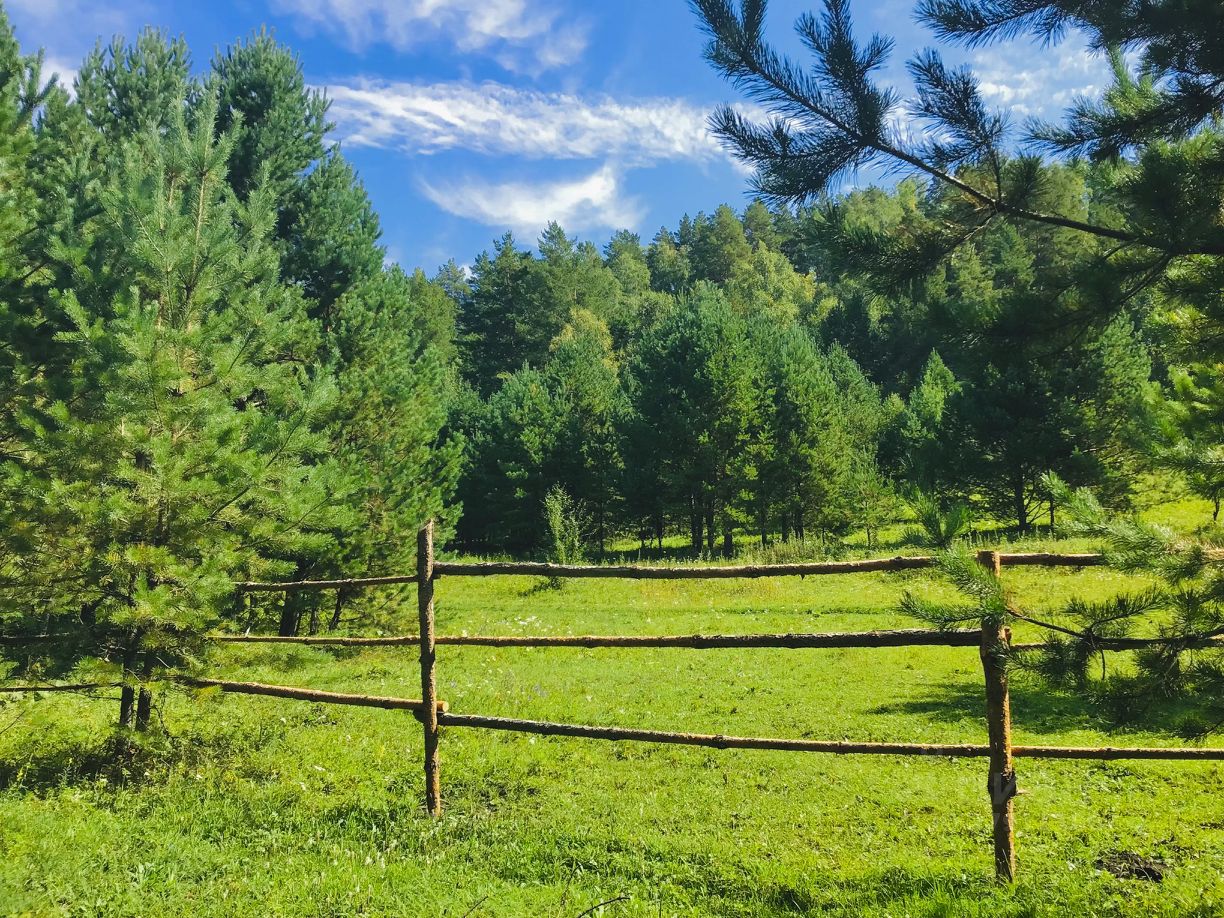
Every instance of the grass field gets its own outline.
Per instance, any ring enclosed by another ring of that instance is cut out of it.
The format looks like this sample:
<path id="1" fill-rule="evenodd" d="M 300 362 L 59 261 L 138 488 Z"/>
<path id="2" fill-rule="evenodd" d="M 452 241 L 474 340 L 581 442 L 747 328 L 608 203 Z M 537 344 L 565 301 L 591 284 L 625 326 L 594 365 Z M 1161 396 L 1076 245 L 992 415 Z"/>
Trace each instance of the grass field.
<path id="1" fill-rule="evenodd" d="M 1221 764 L 1021 762 L 1017 823 L 1020 880 L 1012 890 L 993 884 L 984 761 L 711 750 L 449 730 L 441 738 L 445 817 L 435 824 L 422 813 L 421 727 L 407 714 L 183 691 L 161 699 L 165 733 L 126 776 L 101 767 L 115 703 L 70 696 L 14 699 L 0 708 L 0 915 L 194 916 L 365 915 L 577 916 L 610 899 L 592 914 L 611 916 L 708 915 L 1224 915 L 1224 768 Z M 985 742 L 981 673 L 974 649 L 798 650 L 597 650 L 439 648 L 439 690 L 455 711 L 665 729 L 833 739 Z M 560 591 L 541 591 L 531 578 L 442 579 L 437 594 L 440 633 L 657 633 L 863 630 L 916 624 L 891 611 L 906 588 L 934 595 L 946 590 L 926 572 L 750 581 L 575 581 Z M 227 647 L 213 668 L 226 676 L 377 694 L 419 696 L 418 670 L 411 649 L 352 651 L 248 646 Z M 1096 711 L 1019 679 L 1013 686 L 1016 743 L 1159 745 L 1179 742 L 1157 721 L 1143 730 L 1111 731 Z M 1069 596 L 1101 597 L 1136 582 L 1106 570 L 1051 571 L 1012 569 L 1005 580 L 1032 609 L 1050 611 Z M 1164 881 L 1120 879 L 1104 868 L 1135 856 L 1164 862 Z M 411 631 L 415 612 L 407 603 L 398 630 Z"/>

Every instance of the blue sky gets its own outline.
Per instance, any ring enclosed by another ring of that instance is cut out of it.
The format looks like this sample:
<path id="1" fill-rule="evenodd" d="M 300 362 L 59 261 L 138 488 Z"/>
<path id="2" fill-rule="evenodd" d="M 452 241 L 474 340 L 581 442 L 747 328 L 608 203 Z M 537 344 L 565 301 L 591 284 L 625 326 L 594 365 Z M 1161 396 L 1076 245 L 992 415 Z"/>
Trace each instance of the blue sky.
<path id="1" fill-rule="evenodd" d="M 705 132 L 709 108 L 737 97 L 701 60 L 702 37 L 684 0 L 631 0 L 597 4 L 575 0 L 215 0 L 151 3 L 134 0 L 7 0 L 6 6 L 24 48 L 45 47 L 51 68 L 69 77 L 96 40 L 153 26 L 186 38 L 200 70 L 215 51 L 265 25 L 300 54 L 308 80 L 331 97 L 334 138 L 358 169 L 382 219 L 389 259 L 430 272 L 449 258 L 466 264 L 508 229 L 529 246 L 550 218 L 581 237 L 603 243 L 614 229 L 629 228 L 649 239 L 661 225 L 675 226 L 682 214 L 747 203 L 747 176 Z M 1029 115 L 1056 116 L 1077 93 L 1096 94 L 1106 83 L 1106 65 L 1073 40 L 1047 50 L 1022 42 L 970 52 L 947 51 L 948 59 L 973 63 L 988 101 L 1011 113 L 1016 123 Z M 894 36 L 898 47 L 884 76 L 908 95 L 903 62 L 914 51 L 933 42 L 912 20 L 912 0 L 857 1 L 852 5 L 860 36 L 875 30 Z M 770 7 L 770 31 L 783 46 L 793 47 L 791 23 L 816 0 L 775 0 Z"/>

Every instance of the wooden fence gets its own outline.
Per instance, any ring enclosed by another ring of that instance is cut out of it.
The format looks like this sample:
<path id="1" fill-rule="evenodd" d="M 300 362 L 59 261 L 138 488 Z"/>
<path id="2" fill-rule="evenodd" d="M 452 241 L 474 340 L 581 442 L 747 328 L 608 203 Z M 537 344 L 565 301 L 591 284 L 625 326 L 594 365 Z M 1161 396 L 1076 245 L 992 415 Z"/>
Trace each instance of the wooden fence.
<path id="1" fill-rule="evenodd" d="M 425 808 L 434 818 L 442 814 L 439 744 L 440 727 L 474 728 L 608 740 L 679 744 L 717 748 L 767 749 L 817 753 L 978 757 L 988 759 L 987 788 L 992 814 L 996 877 L 1011 882 L 1015 874 L 1013 799 L 1017 792 L 1015 758 L 1192 760 L 1224 761 L 1224 749 L 1013 746 L 1006 660 L 1009 651 L 1038 645 L 1011 644 L 1010 628 L 984 621 L 981 628 L 940 631 L 915 629 L 853 633 L 641 636 L 609 635 L 552 636 L 442 635 L 435 634 L 434 596 L 436 581 L 445 576 L 528 575 L 573 578 L 690 579 L 829 575 L 876 571 L 900 571 L 933 567 L 937 558 L 917 557 L 795 564 L 705 567 L 594 566 L 504 562 L 468 563 L 435 561 L 431 523 L 419 532 L 416 575 L 335 580 L 237 584 L 241 592 L 290 592 L 304 590 L 352 589 L 416 582 L 418 590 L 419 634 L 387 637 L 295 637 L 232 635 L 216 636 L 219 642 L 290 643 L 323 646 L 414 646 L 420 651 L 421 699 L 415 700 L 347 696 L 247 683 L 213 683 L 223 690 L 412 710 L 424 727 Z M 840 648 L 874 648 L 924 646 L 977 647 L 983 670 L 987 735 L 986 744 L 866 743 L 700 734 L 565 723 L 453 713 L 437 698 L 436 647 L 442 645 L 513 647 Z M 1008 553 L 981 551 L 977 559 L 999 576 L 1002 567 L 1030 565 L 1085 567 L 1105 563 L 1098 554 Z M 1100 640 L 1100 650 L 1131 650 L 1157 641 L 1149 639 Z"/>
<path id="2" fill-rule="evenodd" d="M 418 533 L 417 571 L 414 575 L 273 583 L 251 582 L 235 584 L 239 592 L 292 592 L 306 590 L 347 590 L 407 583 L 418 584 L 418 634 L 377 637 L 214 635 L 213 640 L 223 643 L 288 643 L 321 646 L 409 646 L 419 648 L 421 697 L 416 699 L 350 694 L 270 684 L 181 677 L 175 681 L 196 688 L 315 702 L 409 711 L 424 725 L 425 806 L 432 817 L 440 816 L 442 807 L 439 750 L 441 727 L 489 729 L 542 735 L 689 745 L 722 749 L 739 748 L 839 754 L 971 757 L 987 758 L 987 789 L 992 813 L 995 868 L 998 879 L 1011 882 L 1015 874 L 1013 797 L 1017 794 L 1016 758 L 1224 761 L 1224 749 L 1184 747 L 1074 747 L 1013 745 L 1006 659 L 1009 652 L 1042 645 L 1011 643 L 1010 628 L 984 620 L 980 628 L 948 630 L 915 629 L 838 633 L 791 633 L 736 635 L 436 635 L 433 593 L 440 577 L 519 575 L 573 578 L 678 579 L 750 578 L 915 570 L 935 566 L 937 559 L 929 556 L 795 564 L 690 567 L 598 566 L 503 562 L 465 563 L 435 561 L 432 523 Z M 987 740 L 985 744 L 940 744 L 857 742 L 686 733 L 619 727 L 605 727 L 450 712 L 446 703 L 437 698 L 436 647 L 440 645 L 508 647 L 584 647 L 729 649 L 776 648 L 889 648 L 919 646 L 977 647 L 983 671 Z M 998 577 L 1003 567 L 1032 565 L 1084 567 L 1104 564 L 1102 555 L 981 551 L 976 558 Z M 120 683 L 85 683 L 81 684 L 0 686 L 0 692 L 91 691 Z M 1097 640 L 1098 650 L 1132 650 L 1160 643 L 1161 639 L 1119 638 Z M 57 635 L 35 635 L 12 640 L 51 640 Z M 1224 638 L 1204 638 L 1203 645 L 1224 645 Z"/>

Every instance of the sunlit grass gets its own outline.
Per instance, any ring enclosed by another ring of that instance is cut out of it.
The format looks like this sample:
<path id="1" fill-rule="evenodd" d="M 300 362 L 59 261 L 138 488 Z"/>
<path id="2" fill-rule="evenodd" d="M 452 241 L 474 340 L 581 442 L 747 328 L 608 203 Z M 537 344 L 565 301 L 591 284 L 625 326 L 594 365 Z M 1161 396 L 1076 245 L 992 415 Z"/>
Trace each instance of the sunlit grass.
<path id="1" fill-rule="evenodd" d="M 407 714 L 175 691 L 162 699 L 161 720 L 168 732 L 124 776 L 102 766 L 115 703 L 63 696 L 8 701 L 0 710 L 0 915 L 398 915 L 571 916 L 611 898 L 601 915 L 1212 915 L 1224 913 L 1224 768 L 1217 764 L 1021 762 L 1017 811 L 1020 881 L 1013 891 L 994 887 L 984 762 L 710 750 L 445 730 L 442 741 L 444 819 L 435 825 L 422 813 L 421 727 Z M 750 735 L 940 742 L 984 742 L 980 664 L 973 649 L 699 651 L 457 648 L 439 647 L 439 692 L 457 712 Z M 904 590 L 952 598 L 929 572 L 745 581 L 572 581 L 560 590 L 541 590 L 537 578 L 441 579 L 436 587 L 440 633 L 662 633 L 862 630 L 916 625 L 894 611 Z M 420 675 L 411 648 L 354 651 L 247 645 L 220 650 L 213 668 L 222 675 L 377 694 L 418 696 Z M 1017 742 L 1163 744 L 1179 742 L 1158 722 L 1122 733 L 1078 699 L 1050 694 L 1020 677 L 1012 689 Z M 1006 570 L 1006 583 L 1030 609 L 1053 610 L 1073 594 L 1095 599 L 1143 582 L 1096 568 L 1079 570 Z M 343 625 L 353 633 L 415 630 L 412 590 L 366 596 Z M 1096 864 L 1119 851 L 1165 862 L 1164 883 L 1117 879 Z M 1179 526 L 1202 508 L 1169 509 Z"/>

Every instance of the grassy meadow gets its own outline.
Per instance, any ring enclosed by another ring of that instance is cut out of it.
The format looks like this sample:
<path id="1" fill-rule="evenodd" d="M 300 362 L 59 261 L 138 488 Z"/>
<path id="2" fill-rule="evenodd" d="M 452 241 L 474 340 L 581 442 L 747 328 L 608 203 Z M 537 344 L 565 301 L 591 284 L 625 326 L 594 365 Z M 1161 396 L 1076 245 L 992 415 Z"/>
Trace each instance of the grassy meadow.
<path id="1" fill-rule="evenodd" d="M 161 733 L 125 772 L 104 764 L 116 702 L 68 695 L 0 701 L 0 915 L 73 916 L 649 916 L 1224 915 L 1224 767 L 1217 763 L 1017 762 L 1022 793 L 1016 804 L 1019 881 L 1011 890 L 993 884 L 984 761 L 708 750 L 449 729 L 441 739 L 445 818 L 435 823 L 422 814 L 421 729 L 408 714 L 182 691 L 160 697 Z M 704 732 L 884 741 L 985 742 L 981 673 L 974 649 L 784 650 L 501 649 L 440 647 L 439 690 L 453 711 Z M 938 596 L 947 590 L 927 572 L 755 581 L 575 581 L 557 592 L 530 578 L 442 579 L 437 589 L 439 633 L 655 633 L 861 630 L 915 625 L 892 610 L 905 589 Z M 249 645 L 224 648 L 211 669 L 223 676 L 405 697 L 420 694 L 412 649 L 337 650 Z M 1120 732 L 1080 700 L 1050 694 L 1020 676 L 1012 684 L 1016 743 L 1169 745 L 1179 742 L 1160 721 Z M 1011 569 L 1005 581 L 1032 610 L 1050 612 L 1071 596 L 1102 597 L 1140 582 L 1105 570 Z M 385 630 L 413 631 L 415 608 L 408 595 L 366 598 L 365 611 Z M 1163 882 L 1116 877 L 1134 856 L 1162 865 Z M 1200 507 L 1161 507 L 1172 523 Z M 359 617 L 352 631 L 373 632 Z"/>

